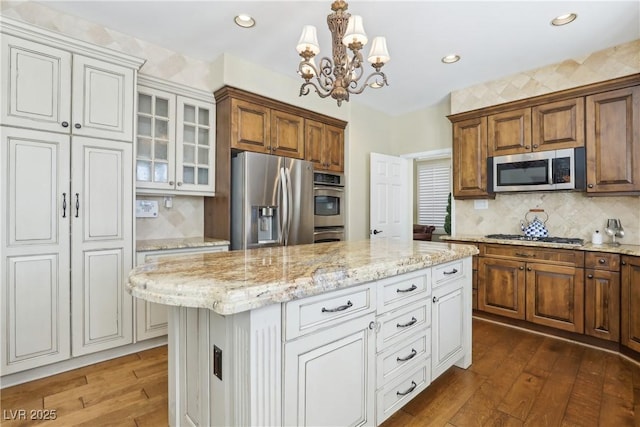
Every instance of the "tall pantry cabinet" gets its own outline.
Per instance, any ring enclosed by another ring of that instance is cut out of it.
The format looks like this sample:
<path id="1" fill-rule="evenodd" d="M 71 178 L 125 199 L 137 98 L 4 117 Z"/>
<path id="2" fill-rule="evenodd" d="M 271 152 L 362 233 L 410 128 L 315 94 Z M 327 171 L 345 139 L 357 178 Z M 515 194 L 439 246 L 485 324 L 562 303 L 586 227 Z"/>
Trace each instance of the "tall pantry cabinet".
<path id="1" fill-rule="evenodd" d="M 1 243 L 0 374 L 5 375 L 130 343 L 132 339 L 132 300 L 125 290 L 126 277 L 133 264 L 133 166 L 132 152 L 135 84 L 138 68 L 144 63 L 140 59 L 71 39 L 65 36 L 2 17 L 1 24 L 2 63 L 1 70 L 2 97 L 0 162 L 1 166 L 0 193 L 3 207 L 0 211 Z"/>

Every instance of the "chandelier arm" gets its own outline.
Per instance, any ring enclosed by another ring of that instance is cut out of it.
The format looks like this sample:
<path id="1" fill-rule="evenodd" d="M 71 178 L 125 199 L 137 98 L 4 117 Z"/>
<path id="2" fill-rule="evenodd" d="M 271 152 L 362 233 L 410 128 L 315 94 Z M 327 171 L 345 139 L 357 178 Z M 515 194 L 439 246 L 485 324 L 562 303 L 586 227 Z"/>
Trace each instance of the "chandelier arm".
<path id="1" fill-rule="evenodd" d="M 375 72 L 370 74 L 362 84 L 359 88 L 349 86 L 348 92 L 355 95 L 362 93 L 366 88 L 370 86 L 370 81 L 375 77 L 381 77 L 383 82 L 379 83 L 380 87 L 384 86 L 388 86 L 388 83 L 385 74 L 381 72 Z"/>
<path id="2" fill-rule="evenodd" d="M 310 90 L 309 86 L 313 87 L 320 98 L 325 98 L 332 94 L 331 93 L 330 89 L 327 89 L 323 87 L 320 87 L 313 82 L 312 81 L 308 81 L 308 82 L 303 83 L 300 89 L 300 96 L 302 96 L 307 95 L 310 91 Z"/>

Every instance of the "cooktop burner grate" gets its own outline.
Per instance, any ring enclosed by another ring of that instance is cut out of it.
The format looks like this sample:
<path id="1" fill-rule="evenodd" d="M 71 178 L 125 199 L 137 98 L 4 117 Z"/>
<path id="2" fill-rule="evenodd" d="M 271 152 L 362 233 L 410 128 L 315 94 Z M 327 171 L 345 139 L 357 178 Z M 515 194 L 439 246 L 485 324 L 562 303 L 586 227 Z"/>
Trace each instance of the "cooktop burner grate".
<path id="1" fill-rule="evenodd" d="M 555 243 L 560 243 L 578 245 L 583 245 L 585 240 L 578 238 L 552 237 L 531 237 L 522 235 L 510 234 L 490 234 L 485 236 L 486 238 L 490 238 L 508 240 L 533 241 Z"/>

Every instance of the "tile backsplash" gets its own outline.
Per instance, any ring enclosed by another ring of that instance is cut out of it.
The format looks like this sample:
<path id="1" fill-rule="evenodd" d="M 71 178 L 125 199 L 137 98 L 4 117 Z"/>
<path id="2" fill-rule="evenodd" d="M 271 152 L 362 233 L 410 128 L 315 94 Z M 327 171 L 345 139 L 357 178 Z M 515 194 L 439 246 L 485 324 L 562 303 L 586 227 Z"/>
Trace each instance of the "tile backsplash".
<path id="1" fill-rule="evenodd" d="M 204 233 L 204 198 L 192 196 L 172 196 L 172 207 L 167 209 L 164 205 L 164 196 L 138 196 L 137 200 L 152 200 L 158 202 L 158 218 L 136 218 L 136 240 L 162 239 L 169 238 L 198 237 L 202 237 Z"/>
<path id="2" fill-rule="evenodd" d="M 619 218 L 625 230 L 625 236 L 617 240 L 624 244 L 640 245 L 640 196 L 598 197 L 587 197 L 584 192 L 553 192 L 497 194 L 495 200 L 488 200 L 488 209 L 474 209 L 474 200 L 455 200 L 456 222 L 455 234 L 464 235 L 482 235 L 498 233 L 521 234 L 520 222 L 531 208 L 542 208 L 549 217 L 546 225 L 551 236 L 576 237 L 589 241 L 594 230 L 600 230 L 606 243 L 612 239 L 604 233 L 607 218 Z M 533 212 L 528 218 L 533 218 Z"/>

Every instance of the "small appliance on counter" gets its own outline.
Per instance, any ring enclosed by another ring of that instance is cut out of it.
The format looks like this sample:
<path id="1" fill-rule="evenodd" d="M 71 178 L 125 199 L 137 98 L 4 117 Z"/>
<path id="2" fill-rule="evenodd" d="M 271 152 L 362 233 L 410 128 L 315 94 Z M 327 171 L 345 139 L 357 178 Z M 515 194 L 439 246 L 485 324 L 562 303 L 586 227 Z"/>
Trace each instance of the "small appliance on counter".
<path id="1" fill-rule="evenodd" d="M 596 230 L 592 235 L 592 241 L 591 239 L 592 244 L 596 245 L 600 245 L 603 243 L 603 239 L 602 235 L 599 230 Z"/>

